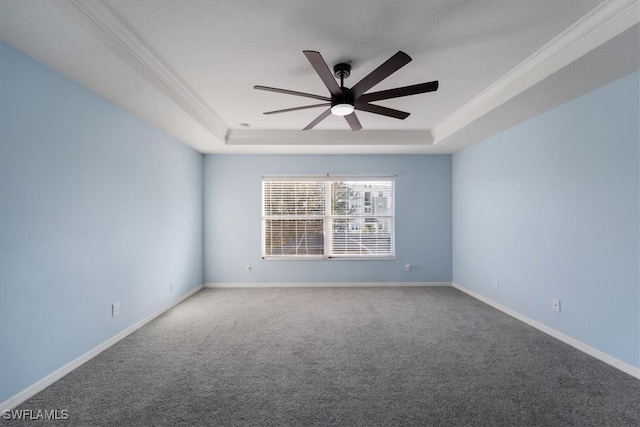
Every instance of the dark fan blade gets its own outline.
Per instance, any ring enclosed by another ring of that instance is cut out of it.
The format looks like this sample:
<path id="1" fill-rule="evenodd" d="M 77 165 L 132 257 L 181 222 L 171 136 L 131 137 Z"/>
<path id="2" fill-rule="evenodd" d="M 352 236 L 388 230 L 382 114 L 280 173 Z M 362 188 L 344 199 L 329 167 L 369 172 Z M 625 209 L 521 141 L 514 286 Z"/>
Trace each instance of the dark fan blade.
<path id="1" fill-rule="evenodd" d="M 309 130 L 316 126 L 319 123 L 331 114 L 331 110 L 330 108 L 325 111 L 319 116 L 306 126 L 303 130 Z"/>
<path id="2" fill-rule="evenodd" d="M 403 52 L 399 51 L 389 59 L 355 85 L 351 89 L 356 100 L 368 90 L 398 70 L 412 60 L 410 56 Z"/>
<path id="3" fill-rule="evenodd" d="M 382 115 L 403 120 L 408 117 L 410 113 L 405 112 L 389 108 L 371 104 L 363 104 L 356 104 L 354 109 Z"/>
<path id="4" fill-rule="evenodd" d="M 290 90 L 276 88 L 257 85 L 253 87 L 254 89 L 274 92 L 305 97 L 326 101 L 331 101 L 331 98 L 329 97 L 317 95 L 294 91 Z"/>
<path id="5" fill-rule="evenodd" d="M 313 51 L 303 51 L 303 52 L 329 91 L 333 96 L 342 96 L 342 91 L 339 86 L 333 74 L 319 52 Z"/>
<path id="6" fill-rule="evenodd" d="M 352 131 L 356 131 L 362 129 L 362 126 L 354 112 L 348 115 L 344 116 L 350 127 L 351 127 Z"/>
<path id="7" fill-rule="evenodd" d="M 366 103 L 374 101 L 382 100 L 413 95 L 423 93 L 434 91 L 438 90 L 438 81 L 431 81 L 433 82 L 424 83 L 381 91 L 364 94 L 359 97 L 357 101 Z"/>
<path id="8" fill-rule="evenodd" d="M 308 109 L 326 106 L 330 106 L 332 104 L 328 103 L 323 103 L 321 104 L 317 104 L 305 106 L 289 108 L 287 109 L 276 110 L 267 112 L 262 113 L 268 115 L 282 113 L 295 111 Z"/>

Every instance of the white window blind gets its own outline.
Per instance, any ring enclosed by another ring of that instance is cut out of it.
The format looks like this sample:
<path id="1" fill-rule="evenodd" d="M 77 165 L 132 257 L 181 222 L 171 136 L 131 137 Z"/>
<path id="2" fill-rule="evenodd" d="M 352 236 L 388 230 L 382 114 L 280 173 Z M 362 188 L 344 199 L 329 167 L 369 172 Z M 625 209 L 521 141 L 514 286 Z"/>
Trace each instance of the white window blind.
<path id="1" fill-rule="evenodd" d="M 324 178 L 295 177 L 291 178 L 263 178 L 263 258 L 394 258 L 394 180 L 389 178 Z"/>

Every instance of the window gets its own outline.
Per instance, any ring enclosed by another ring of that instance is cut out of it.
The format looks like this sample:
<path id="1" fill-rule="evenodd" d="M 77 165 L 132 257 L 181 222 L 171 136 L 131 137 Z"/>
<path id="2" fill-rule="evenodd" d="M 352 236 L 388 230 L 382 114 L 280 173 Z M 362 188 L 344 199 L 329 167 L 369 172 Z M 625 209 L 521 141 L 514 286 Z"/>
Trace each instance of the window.
<path id="1" fill-rule="evenodd" d="M 262 256 L 266 259 L 292 258 L 299 259 L 322 258 L 340 258 L 377 259 L 394 257 L 394 180 L 388 177 L 354 178 L 264 177 L 263 184 L 262 235 L 263 239 Z"/>

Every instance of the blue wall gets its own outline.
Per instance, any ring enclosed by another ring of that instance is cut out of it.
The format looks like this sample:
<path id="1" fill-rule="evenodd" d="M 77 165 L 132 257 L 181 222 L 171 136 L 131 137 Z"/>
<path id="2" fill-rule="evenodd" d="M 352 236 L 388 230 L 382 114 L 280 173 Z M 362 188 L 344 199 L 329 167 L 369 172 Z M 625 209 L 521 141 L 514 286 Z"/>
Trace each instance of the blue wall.
<path id="1" fill-rule="evenodd" d="M 638 72 L 451 156 L 402 155 L 386 156 L 259 156 L 200 155 L 145 123 L 0 42 L 0 401 L 7 399 L 202 283 L 411 282 L 453 281 L 634 366 L 640 367 L 640 262 L 639 239 L 640 208 Z M 261 174 L 396 174 L 396 261 L 265 261 L 261 259 Z M 562 314 L 551 311 L 551 297 L 562 299 Z M 111 318 L 111 303 L 120 302 L 121 316 Z M 415 267 L 410 273 L 403 270 L 407 262 Z M 169 282 L 176 284 L 175 293 L 169 293 Z M 499 280 L 499 289 L 491 288 L 492 280 Z M 250 274 L 243 269 L 246 264 L 254 266 Z"/>
<path id="2" fill-rule="evenodd" d="M 117 107 L 4 44 L 0 43 L 0 400 L 5 400 L 202 283 L 202 156 Z M 111 318 L 111 305 L 120 302 L 121 316 Z M 169 293 L 169 282 L 176 284 L 175 292 Z"/>
<path id="3" fill-rule="evenodd" d="M 460 285 L 636 367 L 640 367 L 640 342 L 639 163 L 639 74 L 635 73 L 453 155 L 453 280 Z M 561 299 L 561 314 L 552 311 L 550 300 L 554 297 Z M 491 287 L 493 280 L 499 280 L 498 290 Z"/>
<path id="4" fill-rule="evenodd" d="M 344 156 L 260 156 L 209 155 L 205 157 L 205 239 L 205 256 L 204 260 L 205 282 L 227 283 L 368 282 L 408 282 L 451 281 L 451 156 L 398 155 Z M 261 260 L 261 175 L 263 174 L 342 174 L 351 175 L 396 174 L 396 260 L 363 261 L 329 260 L 301 261 Z M 403 266 L 408 263 L 415 267 L 412 271 L 406 273 Z M 244 265 L 252 265 L 254 271 L 247 273 Z"/>

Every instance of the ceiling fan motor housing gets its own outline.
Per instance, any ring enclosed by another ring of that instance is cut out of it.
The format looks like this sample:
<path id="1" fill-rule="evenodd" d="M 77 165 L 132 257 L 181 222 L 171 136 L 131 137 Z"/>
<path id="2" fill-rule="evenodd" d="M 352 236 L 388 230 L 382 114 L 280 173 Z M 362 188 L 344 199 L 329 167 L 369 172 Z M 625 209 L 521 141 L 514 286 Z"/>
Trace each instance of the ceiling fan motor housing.
<path id="1" fill-rule="evenodd" d="M 342 92 L 342 96 L 332 96 L 331 99 L 331 106 L 333 106 L 337 104 L 345 104 L 355 105 L 354 96 L 352 91 L 348 88 L 343 87 L 341 88 Z"/>

